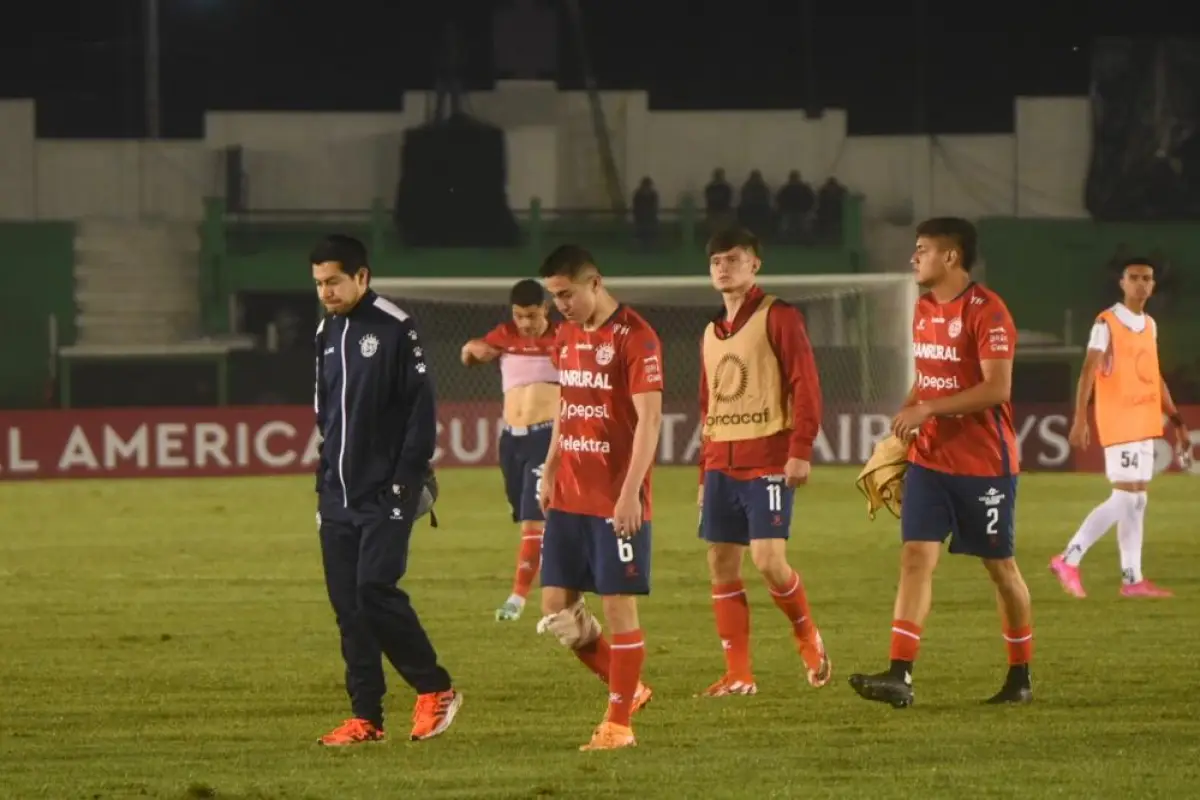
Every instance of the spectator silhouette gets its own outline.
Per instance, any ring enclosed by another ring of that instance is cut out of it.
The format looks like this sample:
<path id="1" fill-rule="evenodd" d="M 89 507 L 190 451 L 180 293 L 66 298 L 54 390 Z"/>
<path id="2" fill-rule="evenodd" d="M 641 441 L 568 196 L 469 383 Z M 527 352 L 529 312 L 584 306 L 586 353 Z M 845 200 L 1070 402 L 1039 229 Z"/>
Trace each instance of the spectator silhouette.
<path id="1" fill-rule="evenodd" d="M 772 199 L 770 190 L 759 170 L 753 170 L 741 188 L 738 215 L 741 224 L 762 236 L 768 235 L 772 228 Z"/>
<path id="2" fill-rule="evenodd" d="M 642 179 L 632 198 L 632 208 L 635 237 L 639 244 L 645 247 L 651 247 L 657 242 L 659 226 L 659 196 L 651 178 L 647 176 Z"/>
<path id="3" fill-rule="evenodd" d="M 819 240 L 828 244 L 836 244 L 842 241 L 842 220 L 844 201 L 848 190 L 832 176 L 827 179 L 818 192 L 816 216 L 816 232 Z"/>
<path id="4" fill-rule="evenodd" d="M 732 222 L 733 210 L 733 189 L 726 179 L 724 169 L 718 168 L 713 171 L 711 179 L 705 189 L 705 206 L 707 222 L 710 230 L 719 230 Z"/>
<path id="5" fill-rule="evenodd" d="M 805 241 L 809 238 L 811 226 L 811 216 L 816 204 L 816 194 L 812 187 L 802 180 L 799 170 L 793 170 L 789 173 L 788 182 L 777 192 L 776 203 L 779 214 L 782 238 L 786 241 L 796 243 Z"/>

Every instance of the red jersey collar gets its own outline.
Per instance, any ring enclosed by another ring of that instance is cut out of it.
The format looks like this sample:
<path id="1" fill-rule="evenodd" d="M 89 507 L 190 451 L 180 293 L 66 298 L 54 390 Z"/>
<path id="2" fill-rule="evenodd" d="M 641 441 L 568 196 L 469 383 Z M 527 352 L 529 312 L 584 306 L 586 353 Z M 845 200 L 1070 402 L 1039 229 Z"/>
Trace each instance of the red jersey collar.
<path id="1" fill-rule="evenodd" d="M 734 319 L 729 322 L 724 306 L 720 309 L 714 320 L 718 328 L 722 328 L 732 331 L 740 329 L 757 309 L 766 293 L 757 285 L 753 285 L 747 293 L 744 301 Z"/>

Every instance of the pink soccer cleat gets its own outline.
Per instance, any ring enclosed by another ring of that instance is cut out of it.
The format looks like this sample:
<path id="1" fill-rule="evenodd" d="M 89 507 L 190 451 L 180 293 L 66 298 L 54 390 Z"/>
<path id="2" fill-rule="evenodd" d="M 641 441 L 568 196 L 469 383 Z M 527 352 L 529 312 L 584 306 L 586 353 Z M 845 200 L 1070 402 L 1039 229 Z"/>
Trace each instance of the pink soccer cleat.
<path id="1" fill-rule="evenodd" d="M 1052 558 L 1049 565 L 1051 571 L 1058 579 L 1064 591 L 1079 599 L 1087 596 L 1082 583 L 1079 567 L 1069 565 L 1061 555 Z"/>
<path id="2" fill-rule="evenodd" d="M 1157 586 L 1148 580 L 1144 579 L 1140 581 L 1132 584 L 1122 584 L 1119 594 L 1123 597 L 1139 597 L 1162 598 L 1173 597 L 1174 595 L 1172 591 Z"/>

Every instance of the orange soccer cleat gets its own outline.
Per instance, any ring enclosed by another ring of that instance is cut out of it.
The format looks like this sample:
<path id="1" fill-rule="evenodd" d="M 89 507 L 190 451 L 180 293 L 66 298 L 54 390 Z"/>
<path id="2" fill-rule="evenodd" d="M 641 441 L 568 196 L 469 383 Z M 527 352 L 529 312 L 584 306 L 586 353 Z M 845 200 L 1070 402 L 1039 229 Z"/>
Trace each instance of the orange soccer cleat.
<path id="1" fill-rule="evenodd" d="M 462 694 L 452 689 L 446 691 L 422 694 L 418 696 L 413 715 L 413 727 L 411 731 L 411 740 L 415 741 L 433 738 L 445 732 L 454 720 L 462 703 Z"/>
<path id="2" fill-rule="evenodd" d="M 739 678 L 726 673 L 702 692 L 695 696 L 700 697 L 721 697 L 737 695 L 749 696 L 757 694 L 757 686 L 753 677 Z"/>
<path id="3" fill-rule="evenodd" d="M 808 636 L 797 640 L 797 645 L 799 653 L 806 666 L 807 672 L 807 679 L 811 686 L 819 688 L 827 684 L 832 676 L 832 666 L 819 632 L 814 628 Z"/>
<path id="4" fill-rule="evenodd" d="M 332 731 L 318 739 L 318 744 L 325 746 L 347 746 L 380 741 L 384 740 L 385 736 L 384 730 L 368 720 L 357 718 L 351 718 L 344 722 Z"/>
<path id="5" fill-rule="evenodd" d="M 633 701 L 631 705 L 630 714 L 635 714 L 641 710 L 651 702 L 653 695 L 653 691 L 648 685 L 639 682 L 638 686 L 635 692 Z M 608 721 L 608 716 L 611 712 L 611 708 L 606 714 L 605 721 Z"/>
<path id="6" fill-rule="evenodd" d="M 636 746 L 637 743 L 632 728 L 607 721 L 603 721 L 595 730 L 589 742 L 580 747 L 580 751 L 594 751 L 619 749 Z"/>

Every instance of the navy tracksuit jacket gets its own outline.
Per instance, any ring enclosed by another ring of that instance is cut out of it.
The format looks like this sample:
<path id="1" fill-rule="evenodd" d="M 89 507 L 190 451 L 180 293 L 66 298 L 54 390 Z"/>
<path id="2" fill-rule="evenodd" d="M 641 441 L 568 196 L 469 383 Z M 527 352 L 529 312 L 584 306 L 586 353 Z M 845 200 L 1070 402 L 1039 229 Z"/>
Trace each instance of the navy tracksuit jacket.
<path id="1" fill-rule="evenodd" d="M 392 302 L 369 291 L 347 316 L 328 315 L 318 327 L 315 407 L 318 427 L 323 439 L 316 486 L 330 507 L 339 505 L 348 511 L 378 502 L 379 495 L 398 481 L 416 492 L 429 472 L 436 444 L 436 410 L 432 378 L 413 319 Z"/>

